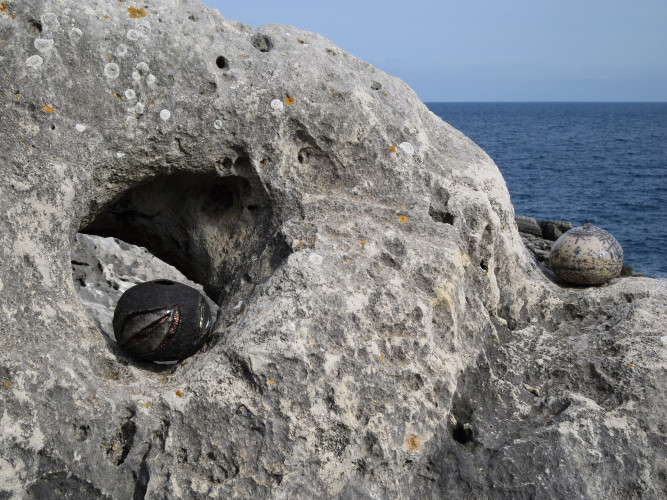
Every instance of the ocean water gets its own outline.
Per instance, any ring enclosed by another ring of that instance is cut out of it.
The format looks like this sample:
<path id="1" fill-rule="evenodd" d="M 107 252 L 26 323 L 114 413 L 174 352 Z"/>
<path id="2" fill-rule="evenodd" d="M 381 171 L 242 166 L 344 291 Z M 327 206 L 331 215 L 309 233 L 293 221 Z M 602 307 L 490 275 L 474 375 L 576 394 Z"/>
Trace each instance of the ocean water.
<path id="1" fill-rule="evenodd" d="M 577 225 L 590 222 L 610 232 L 623 245 L 626 263 L 637 272 L 652 277 L 667 278 L 667 103 L 427 103 L 428 108 L 448 123 L 466 134 L 491 156 L 504 176 L 517 214 L 537 218 L 569 221 Z"/>

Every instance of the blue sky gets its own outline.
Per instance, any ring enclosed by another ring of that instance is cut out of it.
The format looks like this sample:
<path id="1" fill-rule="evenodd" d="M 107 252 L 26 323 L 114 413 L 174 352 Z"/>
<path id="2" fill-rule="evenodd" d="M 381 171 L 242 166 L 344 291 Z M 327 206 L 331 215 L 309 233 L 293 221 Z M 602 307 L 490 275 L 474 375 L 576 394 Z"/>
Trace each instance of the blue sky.
<path id="1" fill-rule="evenodd" d="M 667 0 L 442 0 L 380 1 L 256 0 L 249 2 L 234 0 L 202 0 L 205 4 L 218 9 L 225 18 L 237 20 L 255 27 L 274 22 L 320 33 L 348 52 L 407 82 L 424 101 L 667 101 Z"/>

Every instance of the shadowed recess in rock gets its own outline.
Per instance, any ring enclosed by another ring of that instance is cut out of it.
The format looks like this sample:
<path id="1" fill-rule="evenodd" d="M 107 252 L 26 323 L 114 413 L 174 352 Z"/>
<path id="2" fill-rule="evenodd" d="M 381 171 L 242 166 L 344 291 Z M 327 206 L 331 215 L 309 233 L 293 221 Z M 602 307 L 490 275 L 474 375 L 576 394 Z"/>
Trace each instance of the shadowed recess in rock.
<path id="1" fill-rule="evenodd" d="M 192 281 L 202 284 L 208 295 L 218 302 L 223 301 L 235 289 L 260 282 L 271 274 L 288 254 L 289 249 L 280 238 L 274 238 L 275 231 L 272 227 L 272 211 L 266 196 L 257 189 L 253 189 L 249 181 L 239 176 L 220 177 L 184 173 L 158 177 L 128 190 L 100 211 L 91 222 L 81 229 L 83 233 L 115 237 L 126 242 L 145 247 L 157 257 L 174 266 Z"/>

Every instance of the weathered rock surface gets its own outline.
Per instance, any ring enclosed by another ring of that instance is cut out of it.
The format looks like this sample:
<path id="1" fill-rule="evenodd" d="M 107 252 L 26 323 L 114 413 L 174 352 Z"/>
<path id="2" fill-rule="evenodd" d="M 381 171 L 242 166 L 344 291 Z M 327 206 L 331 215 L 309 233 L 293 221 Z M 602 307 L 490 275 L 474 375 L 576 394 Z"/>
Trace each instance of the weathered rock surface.
<path id="1" fill-rule="evenodd" d="M 657 498 L 666 490 L 665 387 L 667 280 L 617 279 L 599 288 L 564 288 L 549 280 L 522 244 L 504 181 L 490 158 L 471 141 L 433 115 L 403 83 L 348 55 L 320 36 L 273 24 L 255 30 L 231 21 L 193 1 L 127 2 L 7 0 L 0 14 L 0 169 L 0 294 L 0 498 L 366 498 Z M 175 366 L 136 363 L 119 353 L 78 298 L 71 266 L 75 236 L 81 231 L 141 245 L 203 287 L 220 308 L 213 341 L 205 349 Z"/>

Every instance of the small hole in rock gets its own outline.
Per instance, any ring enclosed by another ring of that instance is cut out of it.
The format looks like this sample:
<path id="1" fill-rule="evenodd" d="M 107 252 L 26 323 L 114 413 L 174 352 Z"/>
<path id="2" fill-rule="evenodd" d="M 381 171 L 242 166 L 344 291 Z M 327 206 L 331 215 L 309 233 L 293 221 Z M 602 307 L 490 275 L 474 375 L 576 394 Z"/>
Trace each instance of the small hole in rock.
<path id="1" fill-rule="evenodd" d="M 55 124 L 50 124 L 49 128 L 52 130 L 55 130 L 56 126 L 55 128 Z"/>
<path id="2" fill-rule="evenodd" d="M 34 28 L 40 33 L 42 32 L 42 24 L 38 21 L 34 19 L 30 19 L 32 20 L 29 20 L 30 25 Z"/>
<path id="3" fill-rule="evenodd" d="M 194 22 L 198 21 L 197 20 L 197 19 L 194 15 L 190 15 L 188 18 L 190 20 Z"/>
<path id="4" fill-rule="evenodd" d="M 480 266 L 484 271 L 488 271 L 488 265 L 485 259 L 480 262 Z"/>
<path id="5" fill-rule="evenodd" d="M 374 81 L 371 86 L 371 89 L 374 90 L 379 90 L 383 87 L 382 86 L 379 82 L 375 81 Z"/>
<path id="6" fill-rule="evenodd" d="M 462 424 L 458 422 L 452 431 L 452 436 L 455 441 L 461 444 L 467 444 L 473 440 L 473 433 L 471 428 L 469 424 Z"/>
<path id="7" fill-rule="evenodd" d="M 225 57 L 221 56 L 218 56 L 216 60 L 216 64 L 218 68 L 223 69 L 228 69 L 228 63 Z"/>
<path id="8" fill-rule="evenodd" d="M 436 222 L 451 225 L 453 225 L 454 221 L 454 216 L 450 213 L 440 210 L 435 209 L 433 206 L 430 206 L 429 211 L 429 216 Z"/>
<path id="9" fill-rule="evenodd" d="M 251 41 L 252 45 L 257 49 L 262 52 L 268 52 L 272 49 L 272 44 L 271 39 L 267 36 L 259 33 L 252 36 Z"/>

